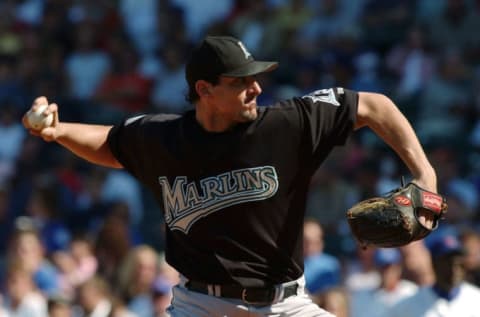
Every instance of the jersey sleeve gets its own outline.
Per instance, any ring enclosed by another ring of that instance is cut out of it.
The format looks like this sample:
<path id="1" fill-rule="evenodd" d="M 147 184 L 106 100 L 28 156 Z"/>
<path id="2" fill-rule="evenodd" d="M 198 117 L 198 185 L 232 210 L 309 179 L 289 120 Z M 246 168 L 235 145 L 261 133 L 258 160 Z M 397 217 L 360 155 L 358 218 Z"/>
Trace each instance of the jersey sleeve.
<path id="1" fill-rule="evenodd" d="M 141 177 L 142 171 L 141 167 L 142 165 L 142 156 L 145 150 L 144 126 L 146 121 L 148 120 L 148 116 L 140 116 L 129 118 L 114 126 L 110 131 L 107 140 L 110 149 L 115 158 L 119 161 L 128 172 L 137 177 Z"/>
<path id="2" fill-rule="evenodd" d="M 357 115 L 358 99 L 358 93 L 354 91 L 338 87 L 339 88 L 333 88 L 318 90 L 295 100 L 299 114 L 299 123 L 303 132 L 304 144 L 309 152 L 315 157 L 323 155 L 331 150 L 334 146 L 345 144 L 355 125 Z"/>

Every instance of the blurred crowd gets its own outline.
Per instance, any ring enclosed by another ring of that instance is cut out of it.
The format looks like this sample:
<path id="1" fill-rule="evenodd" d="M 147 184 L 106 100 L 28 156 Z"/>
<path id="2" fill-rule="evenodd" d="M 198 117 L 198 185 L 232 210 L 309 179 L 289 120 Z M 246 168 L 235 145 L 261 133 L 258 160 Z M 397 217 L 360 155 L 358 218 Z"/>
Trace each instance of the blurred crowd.
<path id="1" fill-rule="evenodd" d="M 190 50 L 207 34 L 229 34 L 241 39 L 257 59 L 279 60 L 280 69 L 259 78 L 263 91 L 257 102 L 266 106 L 277 100 L 305 94 L 318 89 L 339 86 L 356 90 L 378 92 L 388 95 L 406 115 L 416 130 L 438 175 L 439 192 L 447 197 L 449 210 L 441 226 L 424 241 L 391 251 L 358 248 L 350 233 L 343 214 L 352 204 L 362 199 L 386 193 L 400 184 L 400 177 L 409 173 L 399 160 L 372 132 L 360 130 L 346 146 L 335 151 L 313 178 L 307 205 L 307 226 L 314 229 L 312 235 L 316 245 L 310 252 L 305 244 L 307 286 L 317 301 L 340 316 L 375 316 L 363 307 L 379 296 L 390 305 L 417 294 L 419 289 L 431 285 L 438 275 L 431 259 L 444 254 L 435 253 L 437 240 L 447 237 L 458 240 L 465 260 L 462 268 L 468 285 L 480 285 L 480 38 L 476 32 L 480 26 L 480 0 L 73 0 L 0 0 L 0 242 L 0 317 L 124 316 L 159 317 L 163 315 L 179 275 L 163 259 L 165 229 L 160 209 L 152 197 L 128 173 L 94 166 L 79 159 L 59 146 L 30 136 L 21 124 L 21 118 L 35 97 L 42 95 L 59 105 L 61 120 L 105 124 L 113 124 L 126 117 L 145 112 L 181 113 L 190 108 L 185 98 L 184 64 Z M 382 288 L 399 289 L 402 284 L 401 291 L 392 295 Z"/>

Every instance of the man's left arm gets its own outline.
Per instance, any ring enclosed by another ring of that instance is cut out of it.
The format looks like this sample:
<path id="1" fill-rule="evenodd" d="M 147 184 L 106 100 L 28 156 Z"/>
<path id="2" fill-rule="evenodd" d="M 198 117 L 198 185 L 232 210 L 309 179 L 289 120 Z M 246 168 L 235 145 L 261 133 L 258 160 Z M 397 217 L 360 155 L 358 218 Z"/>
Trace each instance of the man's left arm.
<path id="1" fill-rule="evenodd" d="M 357 120 L 355 126 L 355 130 L 368 125 L 377 135 L 393 149 L 407 166 L 412 174 L 415 183 L 423 188 L 432 192 L 437 192 L 437 180 L 435 171 L 428 160 L 424 151 L 411 125 L 407 119 L 390 99 L 384 95 L 375 93 L 359 92 L 358 108 L 357 113 Z"/>

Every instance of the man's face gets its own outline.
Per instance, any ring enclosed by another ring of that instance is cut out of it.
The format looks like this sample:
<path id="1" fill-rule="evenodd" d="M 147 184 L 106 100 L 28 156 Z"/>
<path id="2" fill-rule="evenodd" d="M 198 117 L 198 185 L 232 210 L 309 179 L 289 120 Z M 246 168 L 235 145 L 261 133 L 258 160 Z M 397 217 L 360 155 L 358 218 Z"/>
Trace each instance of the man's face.
<path id="1" fill-rule="evenodd" d="M 399 263 L 391 263 L 393 264 L 389 264 L 379 267 L 379 271 L 381 275 L 383 288 L 387 289 L 388 290 L 393 290 L 398 284 L 401 279 L 402 275 L 402 265 Z"/>
<path id="2" fill-rule="evenodd" d="M 318 254 L 322 252 L 324 247 L 323 242 L 323 231 L 321 227 L 317 224 L 312 222 L 305 222 L 304 225 L 303 243 L 304 257 L 310 256 L 311 255 Z"/>
<path id="3" fill-rule="evenodd" d="M 257 116 L 257 107 L 256 98 L 262 91 L 260 86 L 255 76 L 249 76 L 247 77 L 220 77 L 220 80 L 218 84 L 212 87 L 212 101 L 218 114 L 219 114 L 227 120 L 231 120 L 235 122 L 247 122 L 255 120 Z"/>
<path id="4" fill-rule="evenodd" d="M 433 259 L 433 265 L 438 285 L 446 290 L 450 290 L 455 287 L 459 285 L 463 280 L 465 276 L 464 261 L 463 256 L 459 255 L 451 254 L 447 254 Z"/>
<path id="5" fill-rule="evenodd" d="M 49 315 L 51 317 L 71 317 L 72 315 L 72 309 L 67 305 L 69 304 L 57 304 L 50 308 Z"/>
<path id="6" fill-rule="evenodd" d="M 33 290 L 33 283 L 31 278 L 29 274 L 25 272 L 14 272 L 8 275 L 7 282 L 7 291 L 10 297 L 15 301 L 19 301 L 28 293 Z"/>

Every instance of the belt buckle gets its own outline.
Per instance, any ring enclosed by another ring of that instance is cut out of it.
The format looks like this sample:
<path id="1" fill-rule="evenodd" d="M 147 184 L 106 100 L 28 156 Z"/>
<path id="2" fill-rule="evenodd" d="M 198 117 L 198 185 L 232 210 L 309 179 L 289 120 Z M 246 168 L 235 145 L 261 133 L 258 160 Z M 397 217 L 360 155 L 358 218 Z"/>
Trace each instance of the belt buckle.
<path id="1" fill-rule="evenodd" d="M 257 302 L 250 302 L 247 298 L 247 289 L 245 288 L 244 287 L 241 294 L 241 298 L 243 302 L 247 304 L 253 305 L 260 304 Z"/>
<path id="2" fill-rule="evenodd" d="M 251 305 L 270 305 L 273 300 L 271 301 L 261 301 L 263 302 L 257 301 L 259 302 L 253 301 L 249 301 L 247 298 L 247 289 L 245 288 L 243 288 L 241 295 L 241 300 L 245 303 Z"/>

